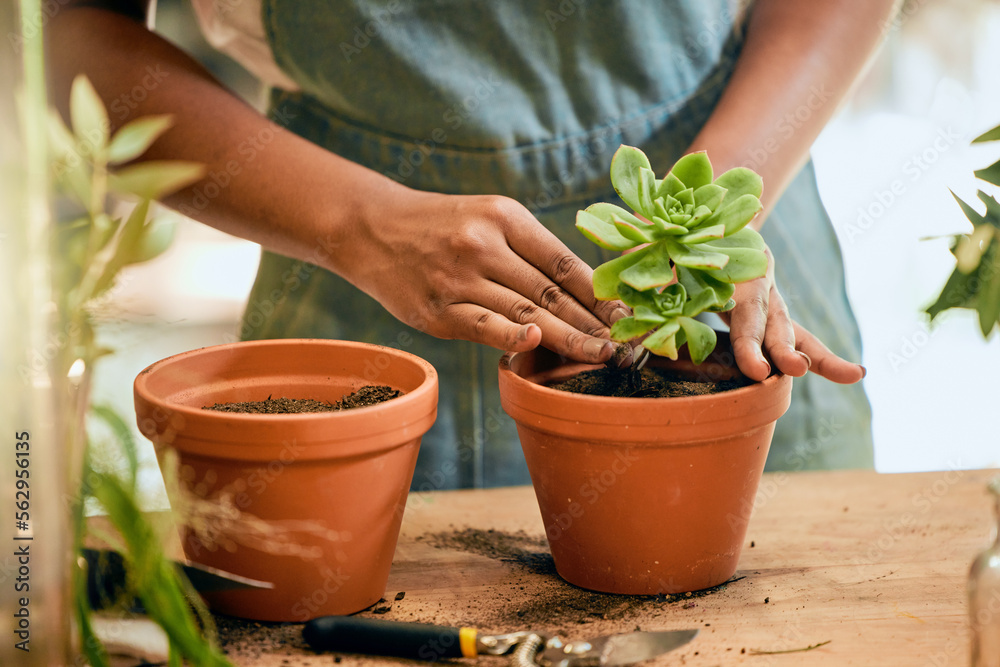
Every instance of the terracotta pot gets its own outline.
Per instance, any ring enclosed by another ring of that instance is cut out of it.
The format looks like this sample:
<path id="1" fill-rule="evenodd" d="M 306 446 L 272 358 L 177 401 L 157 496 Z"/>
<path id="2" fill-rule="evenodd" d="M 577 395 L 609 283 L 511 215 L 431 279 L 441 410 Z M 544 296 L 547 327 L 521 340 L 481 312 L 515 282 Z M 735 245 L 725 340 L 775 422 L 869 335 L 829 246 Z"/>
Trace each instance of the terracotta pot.
<path id="1" fill-rule="evenodd" d="M 593 590 L 627 594 L 679 593 L 723 584 L 735 571 L 776 421 L 790 404 L 791 377 L 778 374 L 750 386 L 713 395 L 673 398 L 616 398 L 573 394 L 544 386 L 596 367 L 568 362 L 545 350 L 505 355 L 500 363 L 499 382 L 503 409 L 515 420 L 558 573 L 570 583 Z M 692 378 L 730 378 L 738 374 L 731 362 L 728 337 L 721 333 L 716 353 L 699 367 L 684 359 L 674 362 L 653 357 L 650 364 L 669 366 Z"/>
<path id="2" fill-rule="evenodd" d="M 188 560 L 273 584 L 275 588 L 209 593 L 204 596 L 213 611 L 267 621 L 304 621 L 319 615 L 353 613 L 374 604 L 384 592 L 421 437 L 436 419 L 438 377 L 433 367 L 424 360 L 396 349 L 360 343 L 323 340 L 268 340 L 207 347 L 166 358 L 141 371 L 133 386 L 139 430 L 154 442 L 161 461 L 168 447 L 178 452 L 180 484 L 189 494 L 261 519 L 218 524 L 227 534 L 205 541 L 186 528 L 182 544 Z M 203 406 L 223 402 L 264 400 L 271 396 L 336 401 L 344 395 L 370 384 L 389 385 L 405 395 L 373 406 L 343 411 L 307 414 L 246 414 L 202 410 Z"/>

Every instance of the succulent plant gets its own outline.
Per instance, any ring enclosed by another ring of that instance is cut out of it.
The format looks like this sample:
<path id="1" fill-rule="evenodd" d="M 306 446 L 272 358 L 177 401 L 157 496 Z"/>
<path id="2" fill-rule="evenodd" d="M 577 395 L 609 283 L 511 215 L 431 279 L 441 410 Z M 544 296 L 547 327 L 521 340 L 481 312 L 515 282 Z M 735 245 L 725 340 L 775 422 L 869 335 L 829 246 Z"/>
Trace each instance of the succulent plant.
<path id="1" fill-rule="evenodd" d="M 611 203 L 597 203 L 577 213 L 576 226 L 587 238 L 603 248 L 620 251 L 640 248 L 603 264 L 593 271 L 594 295 L 601 300 L 621 299 L 634 313 L 612 324 L 611 338 L 622 343 L 649 333 L 641 344 L 653 353 L 676 360 L 679 348 L 686 342 L 693 362 L 702 363 L 716 346 L 715 330 L 694 318 L 704 312 L 722 312 L 733 308 L 734 284 L 765 276 L 767 265 L 765 246 L 760 234 L 746 226 L 761 209 L 762 180 L 756 172 L 742 167 L 732 169 L 715 178 L 709 157 L 703 151 L 682 156 L 663 180 L 656 179 L 646 155 L 637 148 L 621 145 L 611 163 L 611 180 L 616 192 L 635 214 Z"/>

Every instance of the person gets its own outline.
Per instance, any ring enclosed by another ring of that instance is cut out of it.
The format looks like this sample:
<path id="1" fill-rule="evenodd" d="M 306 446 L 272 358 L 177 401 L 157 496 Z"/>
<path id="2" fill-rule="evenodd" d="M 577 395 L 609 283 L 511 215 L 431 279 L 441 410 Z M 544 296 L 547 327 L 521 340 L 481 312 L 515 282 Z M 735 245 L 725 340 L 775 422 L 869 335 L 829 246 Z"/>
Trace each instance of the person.
<path id="1" fill-rule="evenodd" d="M 639 146 L 662 173 L 685 152 L 705 149 L 719 172 L 743 164 L 764 176 L 763 213 L 752 223 L 765 235 L 772 261 L 766 277 L 737 286 L 735 309 L 726 315 L 736 361 L 747 377 L 760 380 L 776 369 L 796 377 L 792 405 L 775 432 L 768 469 L 871 467 L 870 409 L 861 384 L 860 336 L 849 305 L 837 240 L 819 198 L 808 149 L 876 50 L 894 0 L 836 0 L 820 4 L 781 0 L 681 0 L 605 2 L 586 0 L 445 3 L 368 0 L 340 3 L 194 0 L 205 35 L 271 85 L 267 118 L 221 87 L 197 62 L 144 26 L 145 2 L 77 2 L 51 19 L 48 38 L 56 102 L 65 112 L 71 79 L 85 72 L 109 106 L 114 127 L 146 114 L 172 113 L 176 124 L 157 141 L 143 159 L 186 159 L 206 164 L 207 179 L 170 197 L 166 203 L 209 225 L 260 244 L 265 249 L 241 327 L 242 338 L 331 337 L 394 345 L 429 360 L 441 374 L 439 416 L 421 447 L 414 490 L 527 483 L 528 478 L 512 423 L 501 411 L 496 386 L 497 350 L 523 351 L 542 345 L 575 360 L 602 364 L 616 352 L 607 327 L 627 312 L 621 303 L 594 301 L 590 268 L 612 257 L 583 238 L 572 226 L 576 210 L 596 201 L 614 200 L 607 169 L 619 144 Z"/>

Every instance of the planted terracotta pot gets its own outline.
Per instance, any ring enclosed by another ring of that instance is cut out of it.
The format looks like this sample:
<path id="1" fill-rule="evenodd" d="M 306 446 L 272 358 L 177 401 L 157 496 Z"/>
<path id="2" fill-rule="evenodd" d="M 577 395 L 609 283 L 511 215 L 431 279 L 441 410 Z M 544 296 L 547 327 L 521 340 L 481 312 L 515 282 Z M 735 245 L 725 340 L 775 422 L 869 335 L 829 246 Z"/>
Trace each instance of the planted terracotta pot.
<path id="1" fill-rule="evenodd" d="M 378 601 L 385 588 L 421 437 L 436 419 L 438 375 L 429 363 L 411 354 L 387 347 L 351 342 L 295 339 L 245 342 L 199 349 L 163 359 L 141 372 L 133 385 L 139 430 L 153 441 L 162 462 L 168 448 L 179 453 L 179 477 L 185 496 L 217 503 L 221 515 L 238 509 L 236 524 L 220 521 L 221 533 L 203 540 L 190 526 L 184 528 L 183 545 L 188 560 L 275 585 L 272 589 L 239 590 L 204 594 L 213 611 L 260 620 L 301 622 L 320 615 L 354 613 Z M 265 400 L 269 397 L 308 398 L 332 403 L 365 385 L 388 385 L 404 395 L 376 405 L 343 411 L 301 414 L 257 414 L 220 412 L 201 409 L 219 403 Z"/>
<path id="2" fill-rule="evenodd" d="M 565 361 L 544 349 L 504 356 L 501 361 L 499 382 L 503 409 L 515 420 L 558 573 L 570 583 L 593 590 L 626 594 L 666 594 L 698 590 L 724 583 L 735 571 L 776 421 L 790 404 L 791 376 L 776 374 L 759 383 L 718 394 L 669 398 L 621 398 L 574 394 L 545 386 L 597 367 Z M 669 367 L 693 379 L 729 379 L 739 374 L 732 364 L 728 338 L 720 333 L 717 351 L 699 367 L 684 359 L 675 362 L 654 357 L 648 363 Z"/>

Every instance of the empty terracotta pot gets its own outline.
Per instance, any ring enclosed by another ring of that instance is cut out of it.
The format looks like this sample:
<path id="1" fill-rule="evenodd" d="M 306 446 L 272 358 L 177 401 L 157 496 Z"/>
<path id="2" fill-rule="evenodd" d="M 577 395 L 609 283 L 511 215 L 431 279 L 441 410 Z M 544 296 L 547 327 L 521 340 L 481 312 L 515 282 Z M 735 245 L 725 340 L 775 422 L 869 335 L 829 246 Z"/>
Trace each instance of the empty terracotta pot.
<path id="1" fill-rule="evenodd" d="M 436 418 L 438 380 L 434 368 L 424 360 L 396 349 L 354 342 L 291 339 L 243 342 L 194 350 L 161 360 L 141 372 L 133 384 L 139 430 L 153 441 L 162 462 L 168 448 L 178 452 L 180 485 L 186 498 L 202 499 L 201 535 L 186 525 L 183 537 L 184 554 L 191 561 L 275 585 L 272 589 L 236 590 L 203 594 L 210 607 L 218 612 L 257 620 L 302 622 L 318 615 L 354 613 L 375 603 L 384 592 L 421 438 Z M 404 395 L 376 405 L 343 411 L 305 414 L 257 414 L 210 411 L 201 408 L 219 403 L 265 400 L 269 397 L 309 398 L 332 403 L 365 385 L 389 385 Z M 170 498 L 176 508 L 182 499 Z"/>
<path id="2" fill-rule="evenodd" d="M 543 349 L 503 356 L 499 380 L 503 409 L 515 420 L 558 573 L 570 583 L 593 590 L 625 594 L 666 594 L 698 590 L 726 582 L 735 571 L 776 420 L 789 408 L 792 377 L 778 374 L 749 386 L 717 394 L 672 398 L 620 398 L 573 394 L 545 386 L 595 367 L 566 361 Z M 676 362 L 653 357 L 649 364 L 668 366 L 694 379 L 723 379 L 739 375 L 731 362 L 728 337 L 720 333 L 717 351 L 699 367 L 684 359 Z"/>

